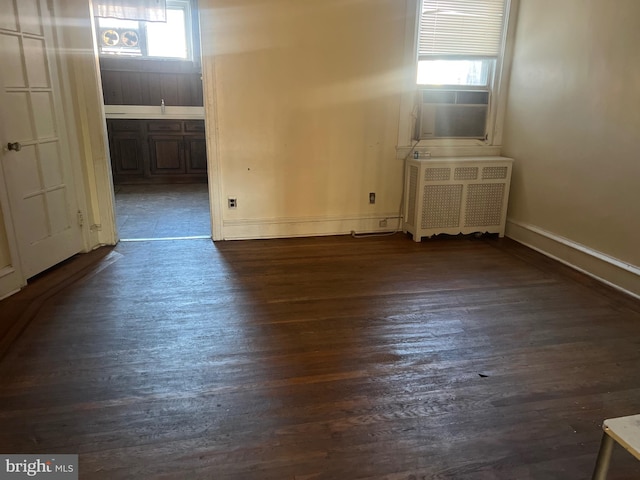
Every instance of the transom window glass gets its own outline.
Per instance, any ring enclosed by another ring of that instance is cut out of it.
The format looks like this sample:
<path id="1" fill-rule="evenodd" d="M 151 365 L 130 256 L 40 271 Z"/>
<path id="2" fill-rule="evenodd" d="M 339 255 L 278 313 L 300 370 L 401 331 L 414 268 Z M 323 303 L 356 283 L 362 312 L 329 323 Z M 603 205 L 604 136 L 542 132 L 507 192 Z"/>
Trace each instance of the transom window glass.
<path id="1" fill-rule="evenodd" d="M 167 8 L 167 19 L 166 23 L 160 22 L 148 22 L 146 25 L 148 56 L 157 57 L 186 58 L 189 56 L 186 26 L 185 9 L 181 9 Z"/>
<path id="2" fill-rule="evenodd" d="M 103 55 L 113 55 L 137 57 L 188 59 L 192 58 L 191 47 L 191 30 L 190 25 L 191 15 L 189 1 L 167 1 L 166 22 L 153 22 L 121 19 L 101 17 L 96 17 L 96 21 L 99 53 Z"/>

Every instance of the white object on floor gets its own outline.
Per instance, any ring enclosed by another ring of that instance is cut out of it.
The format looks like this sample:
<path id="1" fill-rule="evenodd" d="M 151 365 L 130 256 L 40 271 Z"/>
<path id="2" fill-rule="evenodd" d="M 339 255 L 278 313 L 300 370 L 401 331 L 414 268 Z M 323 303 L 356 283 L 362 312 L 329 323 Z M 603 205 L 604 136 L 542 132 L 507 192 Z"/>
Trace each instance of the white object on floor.
<path id="1" fill-rule="evenodd" d="M 608 419 L 603 422 L 603 429 L 604 431 L 592 480 L 605 480 L 609 466 L 614 441 L 618 443 L 639 460 L 640 460 L 640 414 L 635 415 Z"/>

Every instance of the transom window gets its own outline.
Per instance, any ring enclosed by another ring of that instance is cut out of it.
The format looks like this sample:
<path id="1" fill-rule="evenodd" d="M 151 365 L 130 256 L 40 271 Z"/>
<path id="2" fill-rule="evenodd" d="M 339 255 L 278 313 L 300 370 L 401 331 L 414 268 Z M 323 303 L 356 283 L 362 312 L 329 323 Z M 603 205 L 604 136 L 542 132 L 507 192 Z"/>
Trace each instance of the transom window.
<path id="1" fill-rule="evenodd" d="M 191 15 L 190 2 L 186 0 L 168 0 L 166 4 L 166 22 L 155 22 L 102 17 L 96 17 L 96 27 L 99 52 L 102 55 L 111 55 L 136 57 L 182 59 L 186 60 L 193 58 L 191 36 Z"/>

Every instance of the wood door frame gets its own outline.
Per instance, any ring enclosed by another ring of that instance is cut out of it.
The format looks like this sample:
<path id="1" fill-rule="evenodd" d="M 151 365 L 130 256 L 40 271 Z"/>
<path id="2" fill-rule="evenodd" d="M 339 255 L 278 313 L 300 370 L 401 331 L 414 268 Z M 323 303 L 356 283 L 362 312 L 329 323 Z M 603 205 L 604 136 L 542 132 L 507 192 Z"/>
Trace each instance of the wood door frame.
<path id="1" fill-rule="evenodd" d="M 203 90 L 205 117 L 205 131 L 207 155 L 207 168 L 212 239 L 215 241 L 224 240 L 223 231 L 223 219 L 222 210 L 225 202 L 222 196 L 221 166 L 219 149 L 218 106 L 214 52 L 208 52 L 201 39 Z M 200 12 L 200 32 L 201 38 L 207 24 L 202 21 L 207 17 Z M 209 126 L 209 118 L 213 124 Z"/>

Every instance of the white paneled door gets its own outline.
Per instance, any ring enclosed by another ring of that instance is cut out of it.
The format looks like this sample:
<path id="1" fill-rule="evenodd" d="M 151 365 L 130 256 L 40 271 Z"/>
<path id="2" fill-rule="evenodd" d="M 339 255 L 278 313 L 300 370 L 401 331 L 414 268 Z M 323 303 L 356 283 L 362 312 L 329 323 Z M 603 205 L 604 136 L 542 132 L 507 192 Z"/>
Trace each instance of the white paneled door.
<path id="1" fill-rule="evenodd" d="M 0 0 L 0 48 L 2 63 L 0 70 L 0 136 L 2 142 L 1 161 L 12 223 L 24 278 L 28 278 L 79 252 L 82 247 L 82 233 L 69 151 L 61 119 L 60 94 L 52 40 L 51 13 L 46 0 Z"/>

